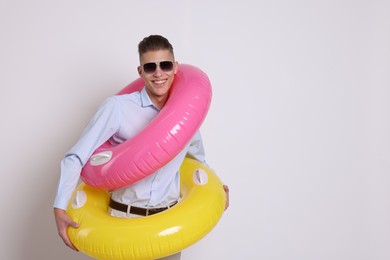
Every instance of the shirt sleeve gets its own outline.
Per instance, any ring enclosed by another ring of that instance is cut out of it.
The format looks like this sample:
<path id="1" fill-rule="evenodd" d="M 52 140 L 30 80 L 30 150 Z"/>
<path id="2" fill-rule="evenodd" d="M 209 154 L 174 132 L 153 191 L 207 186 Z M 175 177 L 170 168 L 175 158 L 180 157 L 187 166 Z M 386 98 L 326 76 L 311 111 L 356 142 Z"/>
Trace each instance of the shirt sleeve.
<path id="1" fill-rule="evenodd" d="M 201 135 L 200 131 L 197 131 L 190 143 L 186 156 L 187 157 L 195 159 L 204 164 L 207 165 L 205 158 L 205 152 Z"/>
<path id="2" fill-rule="evenodd" d="M 85 128 L 79 140 L 65 155 L 65 156 L 61 162 L 61 172 L 57 192 L 54 203 L 54 207 L 66 210 L 69 201 L 75 188 L 76 188 L 79 178 L 82 169 L 94 151 L 119 130 L 120 122 L 118 103 L 116 97 L 111 97 L 101 104 L 97 112 Z"/>

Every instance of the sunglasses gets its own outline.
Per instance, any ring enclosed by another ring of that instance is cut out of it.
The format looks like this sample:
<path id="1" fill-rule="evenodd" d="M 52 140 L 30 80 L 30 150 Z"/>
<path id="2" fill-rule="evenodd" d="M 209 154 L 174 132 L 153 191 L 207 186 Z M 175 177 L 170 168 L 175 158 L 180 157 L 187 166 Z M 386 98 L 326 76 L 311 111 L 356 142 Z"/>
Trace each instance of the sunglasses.
<path id="1" fill-rule="evenodd" d="M 169 72 L 173 70 L 173 62 L 171 61 L 163 61 L 159 63 L 152 63 L 154 62 L 149 63 L 145 63 L 143 66 L 143 68 L 144 72 L 150 74 L 155 72 L 157 68 L 158 65 L 162 71 L 165 72 Z"/>

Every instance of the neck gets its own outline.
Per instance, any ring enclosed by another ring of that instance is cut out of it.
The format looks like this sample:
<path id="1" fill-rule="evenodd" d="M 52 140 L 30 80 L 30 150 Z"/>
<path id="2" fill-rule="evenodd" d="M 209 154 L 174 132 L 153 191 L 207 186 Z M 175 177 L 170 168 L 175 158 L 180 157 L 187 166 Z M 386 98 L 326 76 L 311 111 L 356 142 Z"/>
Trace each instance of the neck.
<path id="1" fill-rule="evenodd" d="M 162 109 L 167 101 L 168 97 L 169 96 L 164 96 L 162 97 L 156 97 L 152 99 L 153 104 L 159 109 Z"/>

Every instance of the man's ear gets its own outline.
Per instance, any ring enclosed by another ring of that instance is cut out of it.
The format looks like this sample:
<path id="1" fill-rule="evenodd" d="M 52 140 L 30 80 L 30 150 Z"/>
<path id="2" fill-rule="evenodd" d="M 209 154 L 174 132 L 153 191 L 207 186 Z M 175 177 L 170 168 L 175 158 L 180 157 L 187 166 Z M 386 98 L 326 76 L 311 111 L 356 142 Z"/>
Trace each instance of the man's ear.
<path id="1" fill-rule="evenodd" d="M 178 70 L 179 66 L 179 65 L 178 61 L 175 61 L 174 64 L 174 74 L 176 74 Z"/>
<path id="2" fill-rule="evenodd" d="M 142 76 L 142 70 L 141 66 L 138 66 L 137 69 L 139 76 Z"/>

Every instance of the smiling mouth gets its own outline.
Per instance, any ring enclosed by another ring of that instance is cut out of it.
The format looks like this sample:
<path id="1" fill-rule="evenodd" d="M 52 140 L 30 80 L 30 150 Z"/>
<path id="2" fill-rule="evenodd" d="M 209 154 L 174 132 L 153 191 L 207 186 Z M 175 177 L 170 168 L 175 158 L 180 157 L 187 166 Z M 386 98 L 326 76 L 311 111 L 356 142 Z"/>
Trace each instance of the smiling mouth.
<path id="1" fill-rule="evenodd" d="M 168 80 L 157 80 L 152 82 L 157 85 L 161 85 L 166 84 L 164 83 Z"/>

